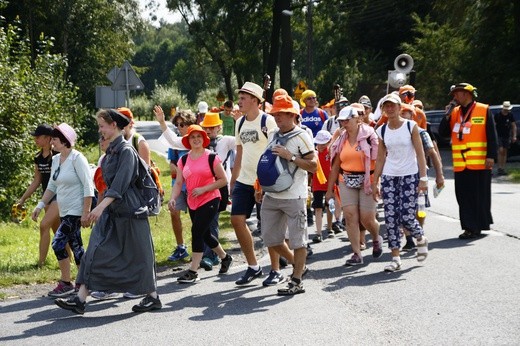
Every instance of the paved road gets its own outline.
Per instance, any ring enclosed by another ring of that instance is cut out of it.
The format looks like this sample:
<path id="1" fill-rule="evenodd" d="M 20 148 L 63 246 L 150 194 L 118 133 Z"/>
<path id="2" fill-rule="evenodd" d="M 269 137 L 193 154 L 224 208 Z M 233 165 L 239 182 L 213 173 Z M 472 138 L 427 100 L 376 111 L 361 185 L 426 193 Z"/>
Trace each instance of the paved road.
<path id="1" fill-rule="evenodd" d="M 172 344 L 176 343 L 229 345 L 342 344 L 505 345 L 518 345 L 520 338 L 520 288 L 519 241 L 517 200 L 520 196 L 520 186 L 507 183 L 494 183 L 493 188 L 493 213 L 496 221 L 492 231 L 484 232 L 486 237 L 473 241 L 459 241 L 456 236 L 460 233 L 452 180 L 448 180 L 446 188 L 437 199 L 433 199 L 425 227 L 430 243 L 430 255 L 424 263 L 418 264 L 413 253 L 403 254 L 403 269 L 395 273 L 383 273 L 383 266 L 391 259 L 387 248 L 380 259 L 372 260 L 370 247 L 363 252 L 365 265 L 348 268 L 343 265 L 350 251 L 345 234 L 313 246 L 315 254 L 309 260 L 310 273 L 304 280 L 307 293 L 293 297 L 276 297 L 276 287 L 263 288 L 258 280 L 246 287 L 235 287 L 234 282 L 246 268 L 233 266 L 229 275 L 220 277 L 214 271 L 201 273 L 201 281 L 194 285 L 180 285 L 175 282 L 177 273 L 158 280 L 159 290 L 164 308 L 157 312 L 137 315 L 129 311 L 135 301 L 120 299 L 108 301 L 89 301 L 86 314 L 81 317 L 59 309 L 47 298 L 0 302 L 0 343 L 11 344 L 73 343 L 96 344 Z M 268 269 L 268 258 L 261 258 L 261 264 Z M 292 272 L 289 267 L 284 274 Z"/>

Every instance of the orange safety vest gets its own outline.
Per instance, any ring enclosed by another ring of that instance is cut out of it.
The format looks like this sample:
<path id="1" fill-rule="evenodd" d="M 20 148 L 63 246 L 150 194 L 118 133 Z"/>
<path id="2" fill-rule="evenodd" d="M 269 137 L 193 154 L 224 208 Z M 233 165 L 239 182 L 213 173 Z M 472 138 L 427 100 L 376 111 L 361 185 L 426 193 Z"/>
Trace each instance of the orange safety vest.
<path id="1" fill-rule="evenodd" d="M 454 172 L 459 172 L 465 169 L 476 170 L 481 170 L 486 169 L 485 165 L 487 153 L 486 123 L 488 110 L 488 105 L 477 102 L 466 120 L 462 118 L 466 115 L 461 114 L 461 107 L 459 106 L 453 110 L 450 121 L 452 148 L 453 168 Z M 453 131 L 456 124 L 458 127 L 469 128 L 469 133 L 460 132 L 464 129 L 455 132 Z"/>

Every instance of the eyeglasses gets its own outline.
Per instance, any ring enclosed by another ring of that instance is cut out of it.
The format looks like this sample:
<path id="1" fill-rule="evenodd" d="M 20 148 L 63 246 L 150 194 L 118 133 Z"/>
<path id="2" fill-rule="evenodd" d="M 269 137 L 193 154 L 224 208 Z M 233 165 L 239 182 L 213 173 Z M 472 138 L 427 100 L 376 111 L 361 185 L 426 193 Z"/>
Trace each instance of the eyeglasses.
<path id="1" fill-rule="evenodd" d="M 176 124 L 176 127 L 184 127 L 187 125 L 184 123 L 180 123 Z"/>
<path id="2" fill-rule="evenodd" d="M 401 95 L 410 97 L 414 97 L 415 95 L 416 94 L 408 91 L 401 94 Z"/>
<path id="3" fill-rule="evenodd" d="M 58 178 L 60 172 L 61 164 L 56 170 L 53 175 L 52 177 L 54 181 Z"/>

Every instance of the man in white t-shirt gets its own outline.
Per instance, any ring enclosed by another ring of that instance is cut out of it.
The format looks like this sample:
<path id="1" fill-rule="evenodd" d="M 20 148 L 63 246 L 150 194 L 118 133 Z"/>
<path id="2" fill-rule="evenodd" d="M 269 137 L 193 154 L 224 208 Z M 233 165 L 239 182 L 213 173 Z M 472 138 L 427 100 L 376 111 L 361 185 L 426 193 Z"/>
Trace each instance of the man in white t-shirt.
<path id="1" fill-rule="evenodd" d="M 306 292 L 301 281 L 304 273 L 307 253 L 307 217 L 306 213 L 307 187 L 307 174 L 316 172 L 317 166 L 317 158 L 314 151 L 314 145 L 311 136 L 295 124 L 299 113 L 293 106 L 291 96 L 282 94 L 275 97 L 271 112 L 275 118 L 278 129 L 270 133 L 269 140 L 273 139 L 275 135 L 284 136 L 290 136 L 285 145 L 273 144 L 271 149 L 274 154 L 287 161 L 289 171 L 294 173 L 292 185 L 286 190 L 278 192 L 266 192 L 262 199 L 262 191 L 256 191 L 256 200 L 262 200 L 261 218 L 263 220 L 262 237 L 265 245 L 285 258 L 293 258 L 293 264 L 294 270 L 287 287 L 278 290 L 278 295 L 293 295 Z M 271 271 L 270 276 L 282 275 Z M 287 234 L 289 247 L 285 241 Z M 290 252 L 290 248 L 294 251 L 294 255 Z"/>
<path id="2" fill-rule="evenodd" d="M 276 127 L 275 118 L 260 111 L 259 105 L 263 100 L 263 90 L 258 84 L 247 82 L 238 90 L 239 98 L 238 103 L 240 112 L 245 115 L 237 119 L 235 126 L 236 156 L 230 182 L 230 189 L 232 196 L 231 222 L 234 228 L 236 235 L 248 264 L 248 268 L 243 276 L 234 283 L 238 285 L 244 285 L 263 275 L 262 269 L 258 264 L 255 256 L 253 238 L 245 220 L 250 217 L 253 208 L 256 202 L 254 185 L 257 177 L 256 172 L 258 161 L 268 142 L 267 137 L 268 131 Z"/>

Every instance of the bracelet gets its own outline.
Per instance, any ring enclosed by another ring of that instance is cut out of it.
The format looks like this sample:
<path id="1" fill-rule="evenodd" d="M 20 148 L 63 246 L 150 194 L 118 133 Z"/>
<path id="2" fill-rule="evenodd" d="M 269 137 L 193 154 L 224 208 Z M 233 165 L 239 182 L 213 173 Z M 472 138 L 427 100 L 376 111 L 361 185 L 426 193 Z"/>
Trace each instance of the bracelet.
<path id="1" fill-rule="evenodd" d="M 421 176 L 419 180 L 424 182 L 428 182 L 428 177 L 426 176 L 422 177 Z"/>
<path id="2" fill-rule="evenodd" d="M 40 209 L 44 209 L 45 205 L 46 204 L 42 201 L 41 201 L 37 204 L 36 208 L 42 210 Z"/>

